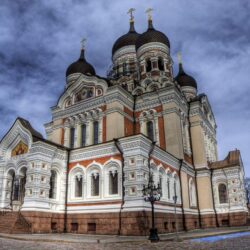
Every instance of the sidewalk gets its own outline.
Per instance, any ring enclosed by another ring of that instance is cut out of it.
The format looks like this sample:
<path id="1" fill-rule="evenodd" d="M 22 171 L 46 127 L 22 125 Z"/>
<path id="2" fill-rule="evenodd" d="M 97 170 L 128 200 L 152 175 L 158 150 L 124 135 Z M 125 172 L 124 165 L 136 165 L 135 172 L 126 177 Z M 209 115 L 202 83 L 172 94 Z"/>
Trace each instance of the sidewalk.
<path id="1" fill-rule="evenodd" d="M 67 233 L 69 234 L 0 234 L 0 237 L 3 238 L 13 239 L 27 241 L 50 242 L 75 243 L 117 243 L 138 242 L 147 242 L 148 240 L 146 236 L 129 236 L 95 235 L 77 234 L 73 234 Z M 203 229 L 187 232 L 180 232 L 178 235 L 181 240 L 185 240 L 204 237 L 210 236 L 221 235 L 232 233 L 250 231 L 250 227 L 246 226 L 244 227 L 231 227 L 223 228 Z M 160 234 L 159 236 L 161 241 L 174 241 L 176 236 L 175 232 L 170 234 Z"/>

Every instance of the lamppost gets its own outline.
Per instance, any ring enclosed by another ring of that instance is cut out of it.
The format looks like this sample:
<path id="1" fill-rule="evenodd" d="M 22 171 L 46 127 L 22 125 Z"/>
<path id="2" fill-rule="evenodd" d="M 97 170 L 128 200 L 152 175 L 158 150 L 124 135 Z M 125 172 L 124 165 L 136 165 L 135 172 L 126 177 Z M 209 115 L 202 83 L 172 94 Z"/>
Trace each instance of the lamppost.
<path id="1" fill-rule="evenodd" d="M 151 210 L 152 222 L 152 226 L 150 230 L 150 235 L 148 239 L 152 241 L 150 242 L 155 242 L 159 241 L 158 233 L 157 232 L 157 228 L 155 228 L 154 208 L 154 205 L 155 201 L 159 201 L 162 193 L 162 192 L 159 182 L 157 186 L 157 188 L 154 184 L 153 177 L 152 173 L 149 173 L 149 181 L 147 186 L 143 185 L 143 190 L 142 190 L 144 198 L 145 201 L 151 203 Z"/>
<path id="2" fill-rule="evenodd" d="M 174 208 L 175 214 L 175 229 L 176 237 L 176 241 L 181 241 L 179 240 L 178 231 L 178 225 L 177 221 L 176 206 L 178 197 L 176 193 L 176 182 L 174 182 L 174 194 L 173 199 L 175 206 L 174 205 L 175 210 Z"/>

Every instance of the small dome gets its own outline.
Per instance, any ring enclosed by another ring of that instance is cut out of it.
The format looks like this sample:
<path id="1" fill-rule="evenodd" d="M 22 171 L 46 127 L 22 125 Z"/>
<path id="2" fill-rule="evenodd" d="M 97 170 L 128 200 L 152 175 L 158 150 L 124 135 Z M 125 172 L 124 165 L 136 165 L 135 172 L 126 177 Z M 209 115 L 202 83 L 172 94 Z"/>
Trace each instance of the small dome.
<path id="1" fill-rule="evenodd" d="M 165 34 L 161 32 L 154 29 L 152 22 L 152 20 L 149 20 L 148 26 L 148 30 L 147 31 L 140 35 L 136 42 L 136 50 L 137 50 L 142 46 L 145 44 L 153 42 L 157 42 L 165 44 L 168 48 L 170 48 L 170 44 L 169 40 Z"/>
<path id="2" fill-rule="evenodd" d="M 190 76 L 184 72 L 183 68 L 182 63 L 179 63 L 179 70 L 178 74 L 175 78 L 175 79 L 178 83 L 180 86 L 181 87 L 189 86 L 191 87 L 195 87 L 193 88 L 197 89 L 197 84 L 195 79 L 191 76 Z"/>
<path id="3" fill-rule="evenodd" d="M 82 48 L 81 52 L 80 57 L 77 61 L 73 63 L 67 68 L 66 73 L 66 77 L 72 74 L 77 73 L 81 73 L 87 75 L 92 75 L 92 76 L 96 75 L 94 67 L 86 61 L 84 54 L 84 50 Z"/>
<path id="4" fill-rule="evenodd" d="M 131 45 L 135 45 L 136 43 L 136 41 L 139 36 L 139 35 L 135 30 L 134 26 L 134 22 L 132 20 L 130 23 L 130 28 L 128 33 L 118 38 L 114 44 L 112 50 L 112 55 L 119 49 L 125 46 Z"/>

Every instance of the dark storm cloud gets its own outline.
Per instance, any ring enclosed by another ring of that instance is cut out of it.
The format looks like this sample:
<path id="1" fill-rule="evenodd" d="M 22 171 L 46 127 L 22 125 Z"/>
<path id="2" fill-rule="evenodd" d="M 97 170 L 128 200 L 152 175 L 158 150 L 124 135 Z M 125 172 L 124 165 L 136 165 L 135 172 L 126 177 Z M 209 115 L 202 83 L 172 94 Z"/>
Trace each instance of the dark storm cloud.
<path id="1" fill-rule="evenodd" d="M 88 61 L 93 64 L 98 74 L 105 76 L 111 61 L 111 50 L 116 38 L 128 31 L 128 18 L 126 12 L 131 6 L 136 8 L 135 18 L 137 32 L 144 32 L 147 25 L 144 11 L 148 7 L 154 7 L 154 26 L 168 35 L 171 43 L 171 52 L 172 58 L 176 63 L 176 53 L 181 49 L 183 56 L 183 63 L 186 71 L 194 76 L 198 83 L 199 92 L 205 92 L 208 96 L 213 108 L 218 127 L 218 139 L 220 158 L 224 158 L 228 151 L 235 148 L 241 149 L 247 173 L 250 176 L 250 156 L 248 152 L 250 137 L 250 121 L 249 100 L 250 92 L 249 83 L 250 47 L 250 20 L 249 16 L 250 4 L 248 0 L 235 1 L 231 0 L 188 0 L 175 0 L 141 1 L 129 0 L 125 1 L 109 0 L 90 1 L 76 0 L 50 0 L 36 1 L 24 0 L 8 1 L 2 0 L 0 6 L 0 114 L 1 118 L 0 135 L 1 138 L 18 115 L 28 119 L 38 130 L 43 131 L 43 124 L 51 119 L 49 108 L 55 104 L 65 85 L 65 71 L 68 65 L 78 58 L 81 37 L 88 38 L 86 56 Z M 176 73 L 177 68 L 175 63 L 174 68 Z"/>

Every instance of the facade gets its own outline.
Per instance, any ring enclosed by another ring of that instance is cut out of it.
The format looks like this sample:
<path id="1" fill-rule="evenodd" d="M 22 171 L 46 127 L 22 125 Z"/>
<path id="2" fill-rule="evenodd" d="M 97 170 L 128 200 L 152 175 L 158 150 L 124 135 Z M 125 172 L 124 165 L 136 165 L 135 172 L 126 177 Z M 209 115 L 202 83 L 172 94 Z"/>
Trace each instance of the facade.
<path id="1" fill-rule="evenodd" d="M 17 218 L 25 220 L 31 231 L 36 233 L 63 232 L 133 235 L 147 235 L 151 221 L 151 204 L 144 201 L 142 189 L 148 182 L 150 171 L 153 175 L 154 182 L 162 187 L 161 201 L 155 203 L 156 225 L 160 233 L 173 232 L 178 226 L 178 231 L 229 225 L 236 226 L 245 225 L 248 212 L 244 184 L 244 170 L 239 150 L 231 151 L 224 160 L 218 162 L 216 134 L 216 123 L 207 95 L 197 93 L 197 84 L 194 78 L 186 74 L 180 60 L 178 76 L 173 77 L 173 61 L 170 54 L 170 43 L 166 35 L 154 28 L 151 16 L 148 17 L 148 30 L 139 35 L 135 30 L 133 16 L 131 15 L 129 32 L 118 39 L 113 46 L 112 55 L 113 65 L 106 79 L 96 75 L 94 67 L 86 61 L 84 48 L 82 48 L 80 58 L 69 66 L 66 72 L 66 82 L 65 89 L 55 106 L 51 108 L 52 120 L 45 125 L 47 139 L 31 127 L 30 123 L 22 118 L 18 118 L 0 143 L 0 208 L 6 213 L 1 217 L 0 230 L 5 217 L 19 211 Z M 177 221 L 174 220 L 174 201 L 172 197 L 177 194 Z"/>

